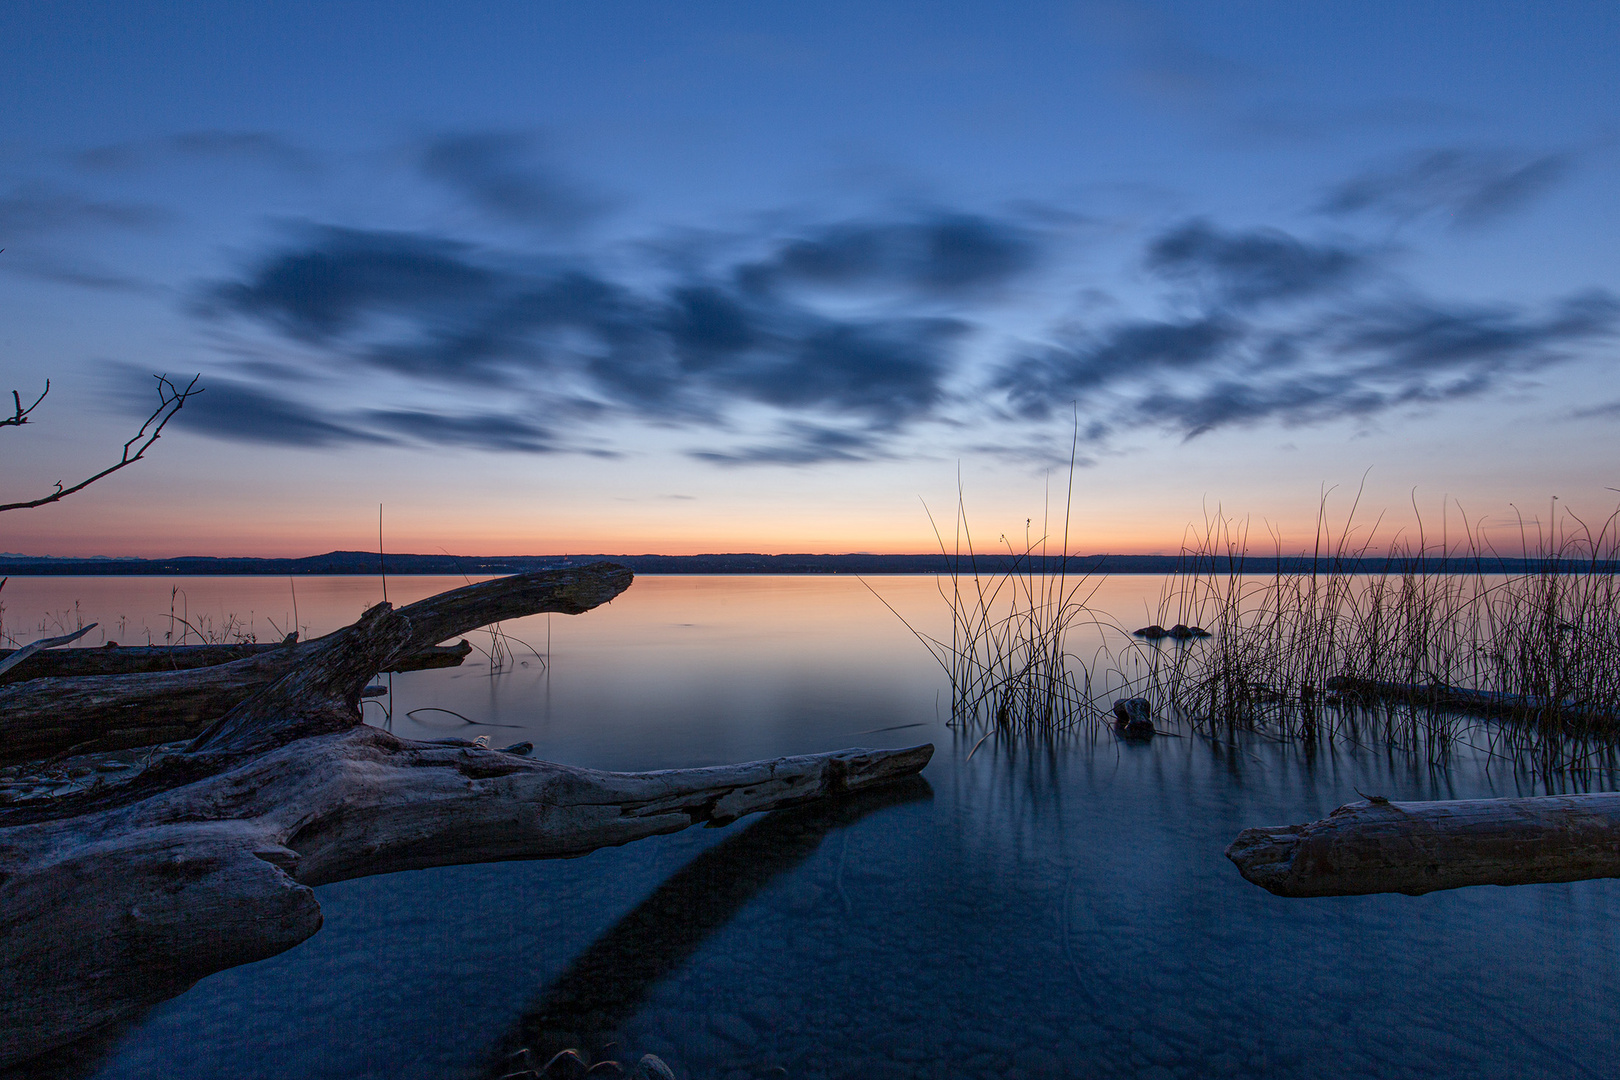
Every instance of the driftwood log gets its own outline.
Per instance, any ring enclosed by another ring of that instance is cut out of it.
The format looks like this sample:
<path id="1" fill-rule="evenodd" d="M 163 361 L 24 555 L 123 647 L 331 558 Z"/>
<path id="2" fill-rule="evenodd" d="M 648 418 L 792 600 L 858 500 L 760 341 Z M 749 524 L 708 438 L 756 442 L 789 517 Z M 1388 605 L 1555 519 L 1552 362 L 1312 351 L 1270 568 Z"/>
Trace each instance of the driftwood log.
<path id="1" fill-rule="evenodd" d="M 1395 892 L 1411 895 L 1476 885 L 1511 885 L 1562 882 L 1620 876 L 1620 792 L 1582 795 L 1424 802 L 1394 802 L 1378 797 L 1341 806 L 1325 819 L 1306 824 L 1245 829 L 1225 852 L 1247 880 L 1283 897 L 1313 897 Z"/>
<path id="2" fill-rule="evenodd" d="M 291 635 L 284 642 L 187 645 L 120 646 L 112 643 L 96 648 L 56 649 L 24 656 L 17 666 L 0 672 L 0 685 L 46 677 L 80 677 L 92 675 L 120 675 L 174 671 L 211 667 L 284 649 L 296 643 L 298 635 Z M 459 666 L 473 648 L 468 642 L 452 646 L 434 646 L 400 658 L 394 670 L 399 672 Z M 0 650 L 0 666 L 25 650 Z"/>
<path id="3" fill-rule="evenodd" d="M 87 751 L 151 745 L 191 736 L 258 691 L 297 668 L 356 630 L 350 627 L 311 641 L 282 646 L 223 664 L 187 670 L 33 679 L 0 687 L 0 766 L 75 750 Z M 395 613 L 413 631 L 394 653 L 378 658 L 373 672 L 405 670 L 415 657 L 439 642 L 493 622 L 544 612 L 575 614 L 610 600 L 630 584 L 631 572 L 608 562 L 572 570 L 534 572 L 472 585 L 409 605 Z"/>
<path id="4" fill-rule="evenodd" d="M 526 575 L 476 585 L 395 611 L 381 604 L 345 630 L 308 644 L 292 669 L 231 709 L 187 746 L 62 798 L 25 800 L 0 810 L 0 1067 L 46 1053 L 181 992 L 209 973 L 280 953 L 318 931 L 322 916 L 312 886 L 360 876 L 443 865 L 581 855 L 601 847 L 875 786 L 918 773 L 932 756 L 931 745 L 899 750 L 852 750 L 735 765 L 643 773 L 611 773 L 535 761 L 499 751 L 411 742 L 361 723 L 357 702 L 366 681 L 395 658 L 482 623 L 542 610 L 583 610 L 615 595 L 629 584 L 629 571 L 601 564 L 580 570 Z"/>
<path id="5" fill-rule="evenodd" d="M 1458 687 L 1439 682 L 1416 683 L 1375 680 L 1343 675 L 1329 678 L 1325 685 L 1329 693 L 1364 701 L 1389 701 L 1412 704 L 1429 708 L 1494 716 L 1555 716 L 1566 723 L 1612 727 L 1619 719 L 1611 711 L 1574 700 L 1556 701 L 1536 696 Z"/>

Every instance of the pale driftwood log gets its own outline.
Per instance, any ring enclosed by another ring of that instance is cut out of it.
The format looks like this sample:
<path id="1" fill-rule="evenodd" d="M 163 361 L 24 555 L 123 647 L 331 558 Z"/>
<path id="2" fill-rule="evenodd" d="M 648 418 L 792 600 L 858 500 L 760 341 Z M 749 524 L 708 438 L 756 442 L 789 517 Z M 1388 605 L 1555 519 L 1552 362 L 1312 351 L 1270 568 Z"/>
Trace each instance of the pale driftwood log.
<path id="1" fill-rule="evenodd" d="M 296 741 L 210 778 L 105 812 L 0 830 L 0 949 L 8 991 L 0 997 L 0 1066 L 35 1056 L 174 995 L 210 973 L 277 954 L 316 933 L 322 916 L 311 886 L 372 874 L 462 863 L 575 856 L 603 847 L 881 784 L 919 771 L 933 754 L 931 745 L 891 751 L 858 750 L 710 768 L 643 773 L 613 773 L 571 768 L 493 751 L 410 744 L 376 728 L 365 727 Z"/>
<path id="2" fill-rule="evenodd" d="M 0 1067 L 45 1053 L 182 991 L 207 974 L 279 953 L 317 932 L 322 918 L 311 886 L 372 874 L 462 863 L 575 856 L 606 846 L 870 787 L 919 773 L 934 749 L 852 750 L 744 764 L 648 773 L 610 773 L 540 762 L 497 751 L 409 742 L 360 723 L 359 694 L 371 674 L 423 642 L 550 603 L 554 610 L 583 610 L 624 589 L 630 572 L 607 566 L 485 582 L 396 611 L 384 604 L 370 610 L 352 627 L 312 643 L 294 669 L 226 713 L 183 752 L 157 756 L 130 775 L 61 798 L 25 800 L 0 809 L 0 962 L 7 992 L 0 996 Z"/>
<path id="3" fill-rule="evenodd" d="M 295 635 L 287 642 L 186 645 L 121 646 L 112 644 L 94 648 L 57 649 L 21 657 L 26 663 L 10 669 L 0 668 L 0 685 L 47 677 L 80 677 L 96 675 L 119 675 L 189 670 L 214 666 L 262 655 L 297 643 Z M 471 644 L 464 641 L 455 646 L 434 646 L 400 658 L 394 670 L 400 672 L 459 666 L 472 650 Z M 22 650 L 0 650 L 0 665 L 17 656 Z"/>
<path id="4" fill-rule="evenodd" d="M 352 626 L 326 636 L 224 664 L 192 670 L 66 678 L 40 678 L 0 687 L 0 765 L 31 760 L 76 748 L 106 750 L 159 743 L 192 736 L 245 699 L 309 661 L 354 630 Z M 405 658 L 447 639 L 493 622 L 544 612 L 576 614 L 610 600 L 629 586 L 631 571 L 612 563 L 596 563 L 582 568 L 515 575 L 471 585 L 408 606 L 394 613 L 412 628 L 397 648 L 376 657 L 373 672 L 399 669 Z"/>
<path id="5" fill-rule="evenodd" d="M 1476 885 L 1516 885 L 1620 877 L 1620 792 L 1583 795 L 1426 802 L 1393 802 L 1375 798 L 1342 806 L 1325 819 L 1307 824 L 1246 829 L 1225 851 L 1247 880 L 1283 897 L 1311 897 L 1396 892 L 1412 895 Z"/>
<path id="6" fill-rule="evenodd" d="M 99 624 L 92 623 L 71 633 L 32 642 L 16 650 L 6 650 L 4 655 L 0 659 L 0 677 L 5 675 L 32 657 L 45 651 L 69 644 L 85 635 Z"/>

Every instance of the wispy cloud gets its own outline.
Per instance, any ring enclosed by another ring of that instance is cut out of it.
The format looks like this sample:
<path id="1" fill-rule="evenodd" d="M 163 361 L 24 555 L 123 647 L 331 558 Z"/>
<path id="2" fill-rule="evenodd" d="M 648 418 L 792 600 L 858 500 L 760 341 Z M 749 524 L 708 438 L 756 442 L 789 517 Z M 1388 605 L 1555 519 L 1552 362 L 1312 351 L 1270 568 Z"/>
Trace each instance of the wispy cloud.
<path id="1" fill-rule="evenodd" d="M 1448 147 L 1431 150 L 1361 174 L 1333 187 L 1317 207 L 1322 213 L 1335 216 L 1369 214 L 1403 222 L 1431 216 L 1457 229 L 1477 228 L 1523 209 L 1565 177 L 1577 161 L 1574 153 L 1562 152 L 1533 155 L 1503 150 L 1488 150 Z"/>
<path id="2" fill-rule="evenodd" d="M 274 133 L 248 130 L 200 129 L 156 138 L 124 141 L 92 147 L 73 154 L 73 162 L 82 169 L 94 172 L 111 173 L 142 168 L 160 167 L 178 161 L 216 161 L 266 165 L 293 172 L 308 172 L 317 170 L 317 159 L 311 152 Z"/>
<path id="3" fill-rule="evenodd" d="M 1302 242 L 1278 233 L 1224 234 L 1201 222 L 1170 231 L 1147 245 L 1146 264 L 1173 280 L 1189 275 L 1204 280 L 1206 305 L 1194 316 L 1116 321 L 1003 361 L 993 382 L 1019 416 L 1043 420 L 1078 400 L 1082 413 L 1106 418 L 1087 435 L 1103 440 L 1130 426 L 1151 425 L 1191 438 L 1221 427 L 1272 421 L 1301 424 L 1373 415 L 1387 410 L 1478 395 L 1499 386 L 1506 379 L 1565 361 L 1620 331 L 1620 299 L 1604 291 L 1581 292 L 1534 311 L 1518 305 L 1447 304 L 1406 288 L 1365 297 L 1350 287 L 1372 261 L 1370 256 Z M 1287 298 L 1304 306 L 1280 311 L 1261 310 L 1261 302 Z"/>
<path id="4" fill-rule="evenodd" d="M 71 231 L 91 231 L 111 228 L 124 230 L 150 227 L 164 222 L 169 216 L 159 208 L 144 204 L 98 199 L 53 183 L 37 181 L 17 185 L 0 197 L 0 235 L 11 241 L 20 238 L 54 235 Z"/>
<path id="5" fill-rule="evenodd" d="M 1194 283 L 1204 289 L 1212 302 L 1237 307 L 1249 307 L 1272 301 L 1284 301 L 1312 296 L 1346 285 L 1368 268 L 1369 259 L 1362 253 L 1340 245 L 1306 243 L 1275 228 L 1224 234 L 1202 219 L 1185 224 L 1151 241 L 1144 260 L 1148 268 L 1164 279 Z"/>
<path id="6" fill-rule="evenodd" d="M 243 319 L 314 351 L 326 370 L 377 371 L 447 387 L 553 395 L 566 390 L 606 412 L 680 424 L 720 424 L 736 406 L 766 406 L 801 424 L 822 416 L 875 433 L 893 431 L 935 412 L 956 363 L 956 344 L 974 328 L 969 320 L 922 311 L 936 297 L 958 298 L 1005 284 L 1033 264 L 1037 242 L 1021 228 L 979 217 L 949 215 L 899 221 L 847 222 L 768 239 L 762 254 L 685 274 L 656 287 L 611 278 L 582 258 L 533 260 L 429 234 L 309 227 L 256 261 L 242 278 L 208 286 L 198 308 L 209 317 Z M 779 457 L 865 453 L 876 443 L 834 438 L 835 428 L 789 427 Z M 805 287 L 868 290 L 888 284 L 899 291 L 891 302 L 858 314 L 799 295 Z M 522 431 L 491 442 L 501 449 L 551 449 L 550 436 Z"/>
<path id="7" fill-rule="evenodd" d="M 1387 249 L 1266 229 L 1229 230 L 1199 218 L 1143 238 L 1136 258 L 1162 292 L 1162 310 L 1092 319 L 990 354 L 999 305 L 1054 264 L 1054 239 L 1027 218 L 932 211 L 771 227 L 731 244 L 639 266 L 478 244 L 436 233 L 302 225 L 250 260 L 237 277 L 206 286 L 195 309 L 216 324 L 264 334 L 279 363 L 243 380 L 198 419 L 214 435 L 300 444 L 388 442 L 535 453 L 599 450 L 606 427 L 629 420 L 692 434 L 691 456 L 719 464 L 805 464 L 890 458 L 919 425 L 935 422 L 1023 425 L 1064 419 L 1074 401 L 1092 454 L 1144 427 L 1188 438 L 1235 425 L 1324 423 L 1476 396 L 1580 355 L 1620 330 L 1620 299 L 1597 290 L 1538 305 L 1451 303 L 1401 283 Z M 406 389 L 400 401 L 339 410 L 301 407 L 300 373 Z M 234 419 L 258 408 L 254 423 Z"/>

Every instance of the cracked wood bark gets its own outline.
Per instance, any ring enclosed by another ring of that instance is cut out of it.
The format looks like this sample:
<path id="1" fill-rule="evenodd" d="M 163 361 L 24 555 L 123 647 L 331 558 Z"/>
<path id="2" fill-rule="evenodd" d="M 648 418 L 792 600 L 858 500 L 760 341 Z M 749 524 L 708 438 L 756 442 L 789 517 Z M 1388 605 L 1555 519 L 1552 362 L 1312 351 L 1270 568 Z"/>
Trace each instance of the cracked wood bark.
<path id="1" fill-rule="evenodd" d="M 165 672 L 211 667 L 284 649 L 296 643 L 296 639 L 289 642 L 162 646 L 125 646 L 109 645 L 93 648 L 59 649 L 27 656 L 18 667 L 0 673 L 0 685 L 47 677 L 74 677 Z M 434 646 L 400 658 L 396 672 L 458 666 L 471 651 L 471 644 L 465 642 L 452 646 Z M 0 650 L 0 664 L 16 654 L 14 650 Z"/>
<path id="2" fill-rule="evenodd" d="M 370 675 L 404 652 L 468 626 L 526 613 L 539 603 L 579 611 L 621 592 L 631 577 L 622 567 L 600 567 L 474 585 L 397 611 L 379 604 L 348 629 L 311 643 L 293 669 L 232 709 L 182 752 L 165 756 L 131 778 L 65 797 L 0 808 L 0 963 L 8 991 L 0 997 L 0 1067 L 37 1056 L 176 994 L 212 972 L 277 954 L 317 932 L 322 918 L 311 886 L 378 873 L 485 861 L 577 856 L 602 847 L 874 786 L 920 772 L 934 749 L 852 750 L 726 766 L 641 773 L 610 773 L 530 760 L 497 751 L 409 742 L 360 723 L 359 694 Z"/>
<path id="3" fill-rule="evenodd" d="M 1310 897 L 1395 892 L 1417 895 L 1432 891 L 1476 885 L 1509 885 L 1562 882 L 1620 876 L 1620 793 L 1426 802 L 1359 801 L 1338 808 L 1328 818 L 1306 824 L 1245 829 L 1225 852 L 1247 880 L 1283 897 Z"/>
<path id="4" fill-rule="evenodd" d="M 74 748 L 105 750 L 153 744 L 191 736 L 246 699 L 354 631 L 351 626 L 324 637 L 223 664 L 192 670 L 63 678 L 42 678 L 0 687 L 0 766 L 44 757 Z M 598 563 L 576 569 L 534 572 L 473 584 L 408 606 L 394 613 L 412 626 L 409 640 L 379 659 L 372 672 L 395 670 L 412 654 L 489 623 L 547 611 L 575 614 L 610 600 L 630 584 L 631 571 L 610 563 Z"/>

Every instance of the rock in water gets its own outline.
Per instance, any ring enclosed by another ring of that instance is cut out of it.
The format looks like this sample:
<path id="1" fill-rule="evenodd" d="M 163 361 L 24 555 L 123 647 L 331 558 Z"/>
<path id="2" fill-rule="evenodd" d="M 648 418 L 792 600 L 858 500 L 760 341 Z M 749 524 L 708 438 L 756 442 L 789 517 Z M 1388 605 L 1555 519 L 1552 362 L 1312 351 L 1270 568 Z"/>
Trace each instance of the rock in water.
<path id="1" fill-rule="evenodd" d="M 673 1070 L 656 1055 L 650 1053 L 643 1056 L 638 1063 L 634 1077 L 638 1080 L 676 1080 Z"/>
<path id="2" fill-rule="evenodd" d="M 1148 741 L 1155 735 L 1151 703 L 1145 698 L 1138 698 L 1120 699 L 1115 701 L 1112 708 L 1116 718 L 1115 728 L 1124 738 L 1134 741 Z"/>
<path id="3" fill-rule="evenodd" d="M 1140 629 L 1133 632 L 1133 636 L 1144 638 L 1150 640 L 1158 640 L 1170 635 L 1161 625 L 1154 624 Z"/>

